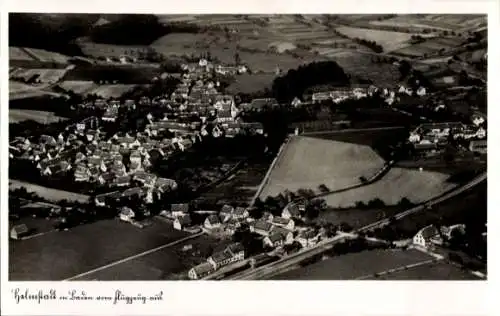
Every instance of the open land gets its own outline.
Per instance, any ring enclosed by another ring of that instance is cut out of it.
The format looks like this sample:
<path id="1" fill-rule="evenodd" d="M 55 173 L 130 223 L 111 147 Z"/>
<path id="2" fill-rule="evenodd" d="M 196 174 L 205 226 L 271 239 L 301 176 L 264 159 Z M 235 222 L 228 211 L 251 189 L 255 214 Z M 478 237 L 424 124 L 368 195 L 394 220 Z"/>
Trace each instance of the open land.
<path id="1" fill-rule="evenodd" d="M 9 77 L 14 78 L 23 78 L 27 80 L 36 75 L 39 75 L 38 79 L 43 83 L 45 82 L 54 83 L 60 80 L 65 74 L 67 70 L 65 69 L 27 69 L 19 68 L 9 73 Z"/>
<path id="2" fill-rule="evenodd" d="M 174 230 L 171 225 L 161 221 L 153 220 L 153 225 L 142 229 L 138 228 L 126 223 L 120 222 L 116 219 L 110 220 L 103 220 L 90 224 L 78 226 L 68 231 L 63 231 L 45 235 L 20 242 L 13 242 L 9 248 L 10 268 L 9 273 L 11 280 L 62 280 L 98 267 L 159 246 L 188 235 L 187 233 Z M 55 260 L 58 258 L 64 258 L 64 260 Z"/>
<path id="3" fill-rule="evenodd" d="M 338 225 L 342 223 L 346 223 L 355 229 L 360 228 L 374 222 L 394 215 L 404 210 L 399 206 L 387 206 L 383 208 L 370 208 L 364 209 L 355 208 L 337 209 L 329 207 L 325 210 L 320 212 L 318 217 L 314 222 L 320 223 L 324 222 L 331 223 L 335 225 Z"/>
<path id="4" fill-rule="evenodd" d="M 389 52 L 400 48 L 408 45 L 407 43 L 411 37 L 411 34 L 407 33 L 386 31 L 369 29 L 352 27 L 343 26 L 335 29 L 342 34 L 347 36 L 350 38 L 357 38 L 364 39 L 370 41 L 374 41 L 383 47 L 385 52 Z"/>
<path id="5" fill-rule="evenodd" d="M 52 112 L 29 110 L 9 109 L 9 123 L 15 123 L 27 120 L 32 120 L 41 123 L 50 123 L 57 122 L 61 120 L 66 120 L 66 118 L 57 116 Z"/>
<path id="6" fill-rule="evenodd" d="M 454 280 L 480 280 L 482 279 L 467 271 L 465 271 L 454 265 L 443 262 L 431 262 L 426 264 L 417 266 L 402 270 L 367 279 L 380 280 Z"/>
<path id="7" fill-rule="evenodd" d="M 441 15 L 430 14 L 422 16 L 408 15 L 403 15 L 380 21 L 370 21 L 369 23 L 375 26 L 386 26 L 408 28 L 417 28 L 444 31 L 449 31 L 456 30 L 463 31 L 476 29 L 486 25 L 486 18 L 483 16 L 462 15 L 458 14 L 450 15 Z"/>
<path id="8" fill-rule="evenodd" d="M 275 76 L 274 74 L 245 74 L 235 77 L 235 79 L 226 89 L 226 93 L 247 93 L 249 94 L 265 90 L 266 89 L 270 89 Z"/>
<path id="9" fill-rule="evenodd" d="M 39 196 L 48 200 L 55 201 L 59 201 L 64 199 L 70 201 L 78 201 L 84 203 L 88 202 L 89 196 L 72 192 L 54 189 L 41 186 L 30 183 L 17 180 L 9 179 L 9 189 L 15 189 L 23 187 L 26 188 L 28 192 L 34 192 Z"/>
<path id="10" fill-rule="evenodd" d="M 433 259 L 431 256 L 420 251 L 411 249 L 406 251 L 398 250 L 372 250 L 331 257 L 325 260 L 297 269 L 289 271 L 275 277 L 274 279 L 281 280 L 349 280 L 361 278 L 388 270 Z"/>
<path id="11" fill-rule="evenodd" d="M 334 207 L 347 207 L 354 206 L 356 202 L 361 201 L 366 203 L 373 199 L 378 198 L 388 205 L 396 205 L 404 196 L 414 203 L 419 203 L 428 200 L 445 192 L 456 186 L 456 184 L 447 182 L 448 175 L 436 172 L 422 171 L 400 168 L 392 168 L 383 178 L 376 182 L 362 187 L 338 193 L 335 193 L 324 197 L 328 205 Z"/>
<path id="12" fill-rule="evenodd" d="M 443 37 L 434 38 L 428 39 L 421 43 L 416 44 L 407 46 L 393 51 L 394 54 L 411 57 L 420 57 L 436 53 L 443 49 L 446 51 L 453 48 L 459 46 L 463 42 L 463 38 L 451 37 L 449 38 Z"/>
<path id="13" fill-rule="evenodd" d="M 342 189 L 359 183 L 359 177 L 363 176 L 369 178 L 382 168 L 384 164 L 384 160 L 368 146 L 359 145 L 308 137 L 293 137 L 287 145 L 271 173 L 269 180 L 261 194 L 261 198 L 278 195 L 287 189 L 293 191 L 303 188 L 316 189 L 320 184 L 324 184 L 332 190 Z"/>

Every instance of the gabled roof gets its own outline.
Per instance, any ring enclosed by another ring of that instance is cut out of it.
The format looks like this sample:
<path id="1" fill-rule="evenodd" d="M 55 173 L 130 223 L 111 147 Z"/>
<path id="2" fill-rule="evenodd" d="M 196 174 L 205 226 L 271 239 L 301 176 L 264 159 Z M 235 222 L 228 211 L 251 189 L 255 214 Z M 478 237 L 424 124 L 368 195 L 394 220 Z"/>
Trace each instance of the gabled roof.
<path id="1" fill-rule="evenodd" d="M 213 225 L 216 224 L 220 224 L 220 219 L 215 215 L 211 215 L 207 217 L 208 222 Z"/>
<path id="2" fill-rule="evenodd" d="M 283 225 L 287 225 L 291 222 L 289 221 L 291 220 L 280 217 L 274 217 L 272 221 L 274 225 L 275 224 Z"/>
<path id="3" fill-rule="evenodd" d="M 272 224 L 268 223 L 269 222 L 261 221 L 260 220 L 255 222 L 254 221 L 253 227 L 254 225 L 254 229 L 256 229 L 269 232 L 272 228 Z"/>
<path id="4" fill-rule="evenodd" d="M 242 244 L 238 242 L 236 243 L 234 243 L 228 246 L 226 249 L 234 255 L 238 254 L 236 253 L 244 252 L 244 248 Z"/>
<path id="5" fill-rule="evenodd" d="M 419 232 L 424 239 L 428 239 L 437 235 L 439 235 L 439 233 L 438 229 L 434 226 L 432 224 L 421 229 Z"/>
<path id="6" fill-rule="evenodd" d="M 180 203 L 178 204 L 171 204 L 171 211 L 174 212 L 179 212 L 188 213 L 189 209 L 189 204 L 185 203 Z"/>
<path id="7" fill-rule="evenodd" d="M 219 263 L 224 261 L 233 257 L 233 255 L 230 251 L 226 250 L 218 252 L 214 253 L 211 257 L 212 259 L 215 263 Z"/>
<path id="8" fill-rule="evenodd" d="M 183 226 L 188 226 L 192 223 L 190 215 L 184 215 L 186 216 L 177 217 L 176 220 L 177 221 Z"/>
<path id="9" fill-rule="evenodd" d="M 210 273 L 215 270 L 214 269 L 213 266 L 209 263 L 207 262 L 205 262 L 193 267 L 193 270 L 199 275 L 203 275 L 209 273 Z"/>
<path id="10" fill-rule="evenodd" d="M 221 213 L 226 214 L 232 213 L 234 211 L 234 207 L 233 207 L 230 205 L 227 204 L 223 206 L 221 210 Z"/>

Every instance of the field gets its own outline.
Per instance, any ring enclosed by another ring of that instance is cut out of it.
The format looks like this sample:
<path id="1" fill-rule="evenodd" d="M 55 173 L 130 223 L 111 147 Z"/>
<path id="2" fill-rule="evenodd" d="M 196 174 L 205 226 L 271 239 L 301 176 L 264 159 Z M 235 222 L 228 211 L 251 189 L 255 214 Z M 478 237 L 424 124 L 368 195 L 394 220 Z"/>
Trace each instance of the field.
<path id="1" fill-rule="evenodd" d="M 26 98 L 45 96 L 49 95 L 58 97 L 62 95 L 49 91 L 42 90 L 47 86 L 41 85 L 43 86 L 33 86 L 18 82 L 17 81 L 9 80 L 9 100 L 21 99 Z"/>
<path id="2" fill-rule="evenodd" d="M 121 96 L 125 93 L 133 89 L 136 85 L 130 84 L 117 84 L 113 85 L 101 85 L 99 86 L 95 89 L 88 92 L 86 93 L 95 94 L 104 98 L 117 98 Z"/>
<path id="3" fill-rule="evenodd" d="M 154 221 L 153 225 L 142 229 L 133 226 L 127 223 L 119 222 L 116 218 L 76 227 L 68 231 L 56 232 L 26 240 L 10 243 L 9 252 L 9 276 L 11 280 L 62 280 L 129 256 L 169 243 L 187 235 L 187 233 L 176 231 L 169 224 L 159 221 Z"/>
<path id="4" fill-rule="evenodd" d="M 430 223 L 437 221 L 442 221 L 444 225 L 450 225 L 464 222 L 474 214 L 474 221 L 480 224 L 486 222 L 487 206 L 487 185 L 485 182 L 475 187 L 452 199 L 434 206 L 429 210 L 423 211 L 407 216 L 393 224 L 395 228 L 405 233 L 406 236 L 413 236 L 420 228 L 424 227 Z"/>
<path id="5" fill-rule="evenodd" d="M 53 112 L 38 111 L 32 110 L 27 110 L 9 109 L 9 123 L 15 123 L 27 120 L 32 120 L 41 123 L 49 124 L 50 123 L 57 122 L 61 120 L 66 120 L 66 118 L 55 116 Z"/>
<path id="6" fill-rule="evenodd" d="M 433 259 L 431 256 L 416 250 L 408 250 L 404 251 L 398 250 L 372 250 L 337 256 L 306 266 L 302 268 L 286 272 L 273 278 L 279 280 L 351 280 L 365 277 L 388 270 Z"/>
<path id="7" fill-rule="evenodd" d="M 261 91 L 265 89 L 270 89 L 272 85 L 275 75 L 273 74 L 243 74 L 235 77 L 233 82 L 226 88 L 226 92 L 231 94 L 244 93 L 249 94 Z"/>
<path id="8" fill-rule="evenodd" d="M 138 51 L 145 51 L 147 47 L 145 46 L 125 46 L 115 45 L 96 43 L 85 40 L 78 40 L 78 45 L 81 49 L 85 56 L 88 56 L 96 58 L 101 57 L 119 57 L 123 55 L 134 56 L 138 55 Z"/>
<path id="9" fill-rule="evenodd" d="M 378 44 L 382 46 L 385 52 L 393 51 L 408 45 L 407 43 L 410 38 L 412 34 L 400 32 L 396 32 L 386 31 L 352 27 L 343 26 L 335 29 L 342 34 L 347 36 L 350 38 L 357 38 L 364 39 L 370 41 L 374 41 Z"/>
<path id="10" fill-rule="evenodd" d="M 373 199 L 378 198 L 385 202 L 388 205 L 395 205 L 404 197 L 408 198 L 411 202 L 418 203 L 422 202 L 439 195 L 456 186 L 456 184 L 447 182 L 448 175 L 435 172 L 412 170 L 413 169 L 392 168 L 382 179 L 372 184 L 358 188 L 326 196 L 324 198 L 329 206 L 342 208 L 354 206 L 356 202 L 361 201 L 366 203 Z"/>
<path id="11" fill-rule="evenodd" d="M 403 56 L 414 57 L 421 57 L 437 53 L 441 50 L 445 50 L 445 52 L 460 45 L 463 41 L 463 39 L 454 37 L 456 38 L 436 37 L 438 38 L 432 38 L 420 43 L 404 47 L 393 51 L 392 53 Z"/>
<path id="12" fill-rule="evenodd" d="M 243 167 L 227 180 L 207 192 L 203 193 L 196 201 L 213 204 L 240 203 L 250 203 L 255 194 L 269 167 L 269 163 L 264 162 L 260 163 L 249 163 Z"/>
<path id="13" fill-rule="evenodd" d="M 351 208 L 343 209 L 337 209 L 329 208 L 321 212 L 315 221 L 319 223 L 326 222 L 336 225 L 343 223 L 346 223 L 354 228 L 359 228 L 387 217 L 389 217 L 403 210 L 400 206 L 391 206 L 389 207 L 385 207 L 381 209 L 374 208 L 366 209 Z"/>
<path id="14" fill-rule="evenodd" d="M 276 195 L 286 190 L 296 191 L 301 188 L 309 188 L 315 190 L 320 184 L 324 184 L 332 190 L 342 189 L 359 183 L 359 177 L 363 176 L 369 178 L 384 166 L 384 160 L 375 153 L 369 146 L 353 144 L 308 137 L 293 137 L 283 151 L 270 175 L 269 180 L 261 194 L 261 198 L 271 195 Z"/>
<path id="15" fill-rule="evenodd" d="M 77 201 L 85 203 L 89 201 L 89 196 L 72 192 L 53 189 L 29 183 L 17 180 L 9 179 L 9 189 L 15 189 L 23 187 L 27 189 L 28 192 L 34 192 L 41 197 L 51 201 L 55 201 L 56 202 L 65 199 L 69 201 Z"/>
<path id="16" fill-rule="evenodd" d="M 60 80 L 65 74 L 67 70 L 65 69 L 25 69 L 19 68 L 9 73 L 9 78 L 23 78 L 27 80 L 35 75 L 39 75 L 39 80 L 43 83 L 54 83 Z"/>
<path id="17" fill-rule="evenodd" d="M 406 28 L 413 28 L 426 29 L 434 31 L 455 31 L 457 30 L 462 31 L 473 30 L 486 25 L 486 15 L 473 15 L 447 14 L 445 15 L 429 14 L 424 16 L 416 15 L 404 15 L 380 21 L 370 21 L 370 24 L 376 26 L 386 26 Z"/>
<path id="18" fill-rule="evenodd" d="M 427 280 L 425 281 L 434 280 L 481 280 L 480 278 L 451 264 L 448 264 L 444 262 L 432 262 L 427 264 L 417 266 L 387 274 L 372 278 L 374 280 Z"/>
<path id="19" fill-rule="evenodd" d="M 85 94 L 91 91 L 97 87 L 97 83 L 96 85 L 93 81 L 86 81 L 70 80 L 66 80 L 59 83 L 59 86 L 65 90 L 70 91 L 72 91 L 77 94 Z"/>
<path id="20" fill-rule="evenodd" d="M 16 47 L 9 47 L 9 59 L 12 60 L 29 60 L 29 61 L 33 60 L 33 57 L 26 53 L 22 48 Z"/>
<path id="21" fill-rule="evenodd" d="M 400 81 L 400 73 L 397 66 L 390 63 L 374 63 L 372 60 L 372 54 L 355 51 L 344 51 L 333 52 L 327 56 L 331 59 L 335 61 L 343 68 L 345 72 L 349 74 L 353 77 L 359 77 L 370 81 L 380 86 L 388 85 L 392 86 Z"/>

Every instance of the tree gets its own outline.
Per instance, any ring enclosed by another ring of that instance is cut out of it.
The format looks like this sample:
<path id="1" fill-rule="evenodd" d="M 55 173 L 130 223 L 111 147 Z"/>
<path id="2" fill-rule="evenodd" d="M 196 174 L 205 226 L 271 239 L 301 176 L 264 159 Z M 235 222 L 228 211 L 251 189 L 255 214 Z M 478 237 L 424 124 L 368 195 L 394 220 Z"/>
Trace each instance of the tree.
<path id="1" fill-rule="evenodd" d="M 401 198 L 401 199 L 398 204 L 400 205 L 398 206 L 404 207 L 408 207 L 412 205 L 412 202 L 406 197 L 405 197 Z"/>
<path id="2" fill-rule="evenodd" d="M 320 184 L 318 187 L 319 191 L 323 193 L 327 193 L 331 190 L 324 184 Z"/>

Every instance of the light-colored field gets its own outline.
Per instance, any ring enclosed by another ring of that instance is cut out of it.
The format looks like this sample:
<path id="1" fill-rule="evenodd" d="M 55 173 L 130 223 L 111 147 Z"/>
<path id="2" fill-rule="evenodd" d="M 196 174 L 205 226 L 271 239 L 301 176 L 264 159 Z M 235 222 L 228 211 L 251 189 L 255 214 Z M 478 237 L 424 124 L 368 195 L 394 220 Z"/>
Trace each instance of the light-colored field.
<path id="1" fill-rule="evenodd" d="M 44 62 L 52 62 L 63 63 L 67 63 L 69 59 L 69 57 L 59 53 L 47 51 L 46 50 L 31 48 L 23 48 L 26 52 L 28 54 L 32 56 L 38 60 Z"/>
<path id="2" fill-rule="evenodd" d="M 124 93 L 132 89 L 137 85 L 131 84 L 119 84 L 99 85 L 91 81 L 78 81 L 65 81 L 60 84 L 60 87 L 68 91 L 72 91 L 77 94 L 87 95 L 88 94 L 95 94 L 104 98 L 115 97 L 119 97 L 124 94 Z"/>
<path id="3" fill-rule="evenodd" d="M 29 192 L 34 192 L 41 197 L 51 201 L 57 202 L 64 199 L 71 201 L 88 202 L 90 196 L 72 192 L 60 190 L 49 188 L 26 182 L 17 180 L 9 179 L 9 189 L 15 189 L 23 187 Z"/>
<path id="4" fill-rule="evenodd" d="M 9 123 L 15 123 L 27 120 L 32 120 L 41 123 L 47 124 L 60 121 L 61 120 L 66 120 L 66 118 L 55 116 L 53 112 L 38 111 L 34 110 L 29 110 L 9 109 Z"/>
<path id="5" fill-rule="evenodd" d="M 300 136 L 293 137 L 283 151 L 270 175 L 268 182 L 261 192 L 261 198 L 277 195 L 286 190 L 295 191 L 301 188 L 317 190 L 319 184 L 324 184 L 332 190 L 342 189 L 360 183 L 359 177 L 363 176 L 369 178 L 382 168 L 385 161 L 368 146 Z"/>
<path id="6" fill-rule="evenodd" d="M 449 175 L 436 172 L 420 171 L 411 169 L 397 168 L 392 168 L 382 179 L 372 184 L 358 188 L 334 194 L 324 197 L 329 206 L 342 208 L 355 206 L 356 202 L 361 201 L 366 203 L 374 199 L 379 198 L 388 205 L 395 205 L 404 197 L 415 203 L 423 202 L 441 194 L 448 190 L 452 189 L 457 184 L 445 182 L 449 177 Z"/>
<path id="7" fill-rule="evenodd" d="M 290 50 L 290 51 L 296 48 L 296 47 L 293 43 L 287 42 L 274 42 L 269 45 L 270 47 L 274 47 L 278 53 L 282 53 L 288 50 Z"/>
<path id="8" fill-rule="evenodd" d="M 78 94 L 83 94 L 97 87 L 97 86 L 98 85 L 91 81 L 83 81 L 71 80 L 67 80 L 60 83 L 59 86 L 64 89 L 68 91 L 72 91 Z"/>
<path id="9" fill-rule="evenodd" d="M 424 16 L 407 15 L 399 16 L 390 19 L 379 21 L 370 21 L 370 24 L 382 26 L 390 26 L 406 28 L 413 28 L 432 29 L 440 31 L 448 30 L 449 31 L 457 30 L 461 31 L 470 29 L 474 29 L 486 25 L 486 15 L 475 15 L 453 14 L 438 15 L 436 14 L 429 14 Z"/>
<path id="10" fill-rule="evenodd" d="M 444 262 L 436 262 L 434 263 L 430 263 L 413 267 L 392 273 L 385 274 L 377 278 L 369 278 L 375 280 L 425 280 L 427 281 L 432 280 L 481 280 L 480 278 L 451 264 Z"/>
<path id="11" fill-rule="evenodd" d="M 89 93 L 94 94 L 95 94 L 104 98 L 116 97 L 120 97 L 120 96 L 134 88 L 137 85 L 131 84 L 115 84 L 113 85 L 103 85 L 99 86 L 95 89 L 90 91 Z"/>
<path id="12" fill-rule="evenodd" d="M 57 97 L 61 96 L 61 94 L 49 91 L 42 90 L 47 86 L 45 85 L 37 86 L 33 86 L 22 83 L 15 81 L 9 80 L 9 99 L 11 100 L 27 98 L 45 96 L 49 95 Z"/>
<path id="13" fill-rule="evenodd" d="M 9 47 L 9 59 L 12 60 L 33 60 L 33 58 L 20 48 L 18 47 Z"/>
<path id="14" fill-rule="evenodd" d="M 27 79 L 31 78 L 33 76 L 38 74 L 41 82 L 45 82 L 54 83 L 60 80 L 64 76 L 67 71 L 66 69 L 23 69 L 19 68 L 14 72 L 10 74 L 10 77 L 22 78 Z"/>
<path id="15" fill-rule="evenodd" d="M 145 46 L 125 46 L 117 45 L 103 44 L 80 40 L 78 44 L 84 54 L 88 56 L 97 57 L 119 57 L 123 55 L 132 56 L 136 56 L 141 51 L 145 51 L 147 47 Z"/>
<path id="16" fill-rule="evenodd" d="M 408 41 L 411 37 L 412 34 L 407 33 L 377 30 L 362 28 L 351 27 L 343 26 L 336 29 L 339 32 L 351 38 L 358 38 L 367 40 L 375 42 L 383 47 L 385 52 L 389 52 L 400 48 L 406 46 Z"/>

